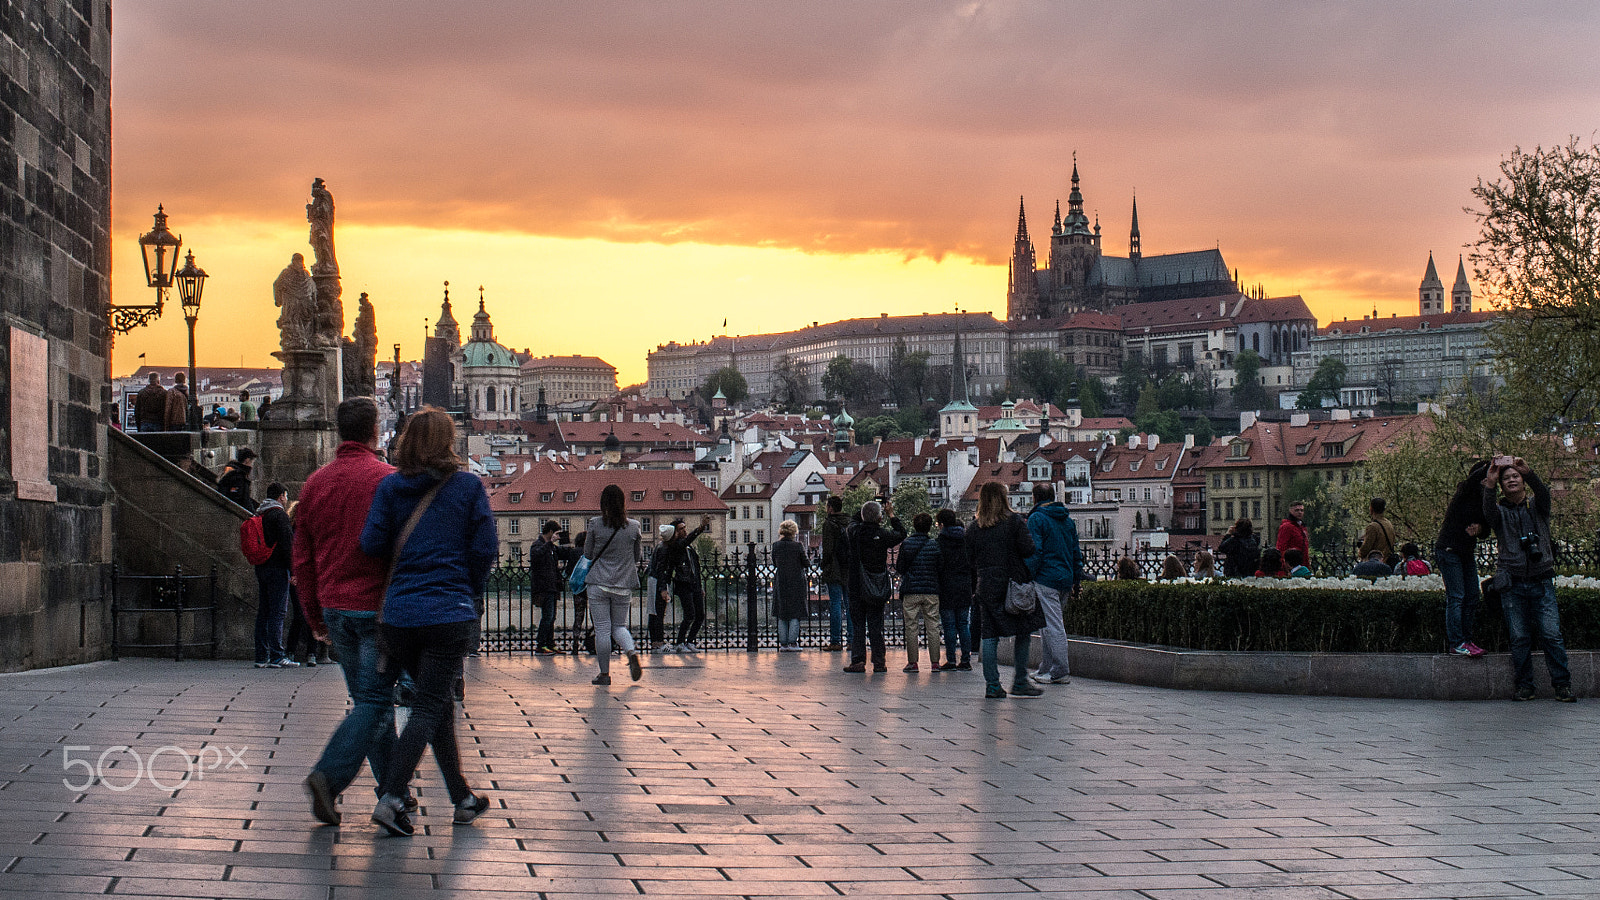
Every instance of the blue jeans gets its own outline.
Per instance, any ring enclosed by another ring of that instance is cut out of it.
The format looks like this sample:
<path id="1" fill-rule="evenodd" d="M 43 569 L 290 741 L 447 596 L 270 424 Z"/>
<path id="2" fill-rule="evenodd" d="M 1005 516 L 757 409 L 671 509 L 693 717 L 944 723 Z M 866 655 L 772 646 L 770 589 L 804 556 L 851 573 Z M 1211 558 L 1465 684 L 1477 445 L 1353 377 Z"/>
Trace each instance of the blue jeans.
<path id="1" fill-rule="evenodd" d="M 948 662 L 966 661 L 970 660 L 970 633 L 969 629 L 970 615 L 969 610 L 965 607 L 956 609 L 942 609 L 940 614 L 946 649 L 946 658 Z"/>
<path id="2" fill-rule="evenodd" d="M 396 672 L 379 673 L 378 625 L 376 615 L 361 615 L 333 609 L 323 609 L 330 644 L 336 649 L 353 707 L 331 736 L 314 770 L 324 775 L 333 793 L 337 794 L 346 789 L 360 771 L 363 759 L 370 763 L 375 780 L 381 785 L 396 741 L 393 690 Z"/>
<path id="3" fill-rule="evenodd" d="M 254 634 L 255 652 L 255 663 L 260 664 L 279 662 L 285 658 L 283 643 L 283 630 L 289 596 L 290 574 L 288 569 L 274 566 L 255 566 L 258 583 L 258 604 Z"/>
<path id="4" fill-rule="evenodd" d="M 780 647 L 798 646 L 800 635 L 800 619 L 795 618 L 791 619 L 777 619 L 778 640 Z"/>
<path id="5" fill-rule="evenodd" d="M 1501 592 L 1501 601 L 1509 633 L 1516 687 L 1532 687 L 1534 683 L 1531 659 L 1532 629 L 1538 630 L 1545 653 L 1547 666 L 1553 688 L 1571 684 L 1567 656 L 1561 631 L 1553 578 L 1537 581 L 1513 581 L 1510 588 Z"/>
<path id="6" fill-rule="evenodd" d="M 998 638 L 982 638 L 981 643 L 981 664 L 987 687 L 992 688 L 1001 687 L 998 665 Z M 1031 633 L 1015 637 L 1013 687 L 1027 687 L 1029 658 L 1031 649 Z"/>
<path id="7" fill-rule="evenodd" d="M 830 623 L 830 644 L 840 646 L 845 644 L 844 629 L 847 623 L 853 635 L 854 622 L 848 616 L 848 605 L 846 601 L 846 590 L 844 584 L 828 584 Z"/>
<path id="8" fill-rule="evenodd" d="M 1463 643 L 1473 641 L 1475 618 L 1480 598 L 1479 582 L 1475 561 L 1471 554 L 1462 554 L 1449 550 L 1435 548 L 1435 562 L 1445 587 L 1445 624 L 1448 649 L 1453 649 Z"/>

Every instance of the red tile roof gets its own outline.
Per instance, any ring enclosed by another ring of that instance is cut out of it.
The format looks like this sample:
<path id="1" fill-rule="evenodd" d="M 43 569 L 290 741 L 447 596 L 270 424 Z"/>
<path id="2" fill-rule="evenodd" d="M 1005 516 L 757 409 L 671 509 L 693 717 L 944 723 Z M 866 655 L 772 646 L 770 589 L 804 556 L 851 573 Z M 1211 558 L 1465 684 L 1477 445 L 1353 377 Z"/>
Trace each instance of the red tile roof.
<path id="1" fill-rule="evenodd" d="M 1360 320 L 1343 319 L 1333 322 L 1318 330 L 1318 335 L 1346 334 L 1359 333 L 1362 327 L 1367 327 L 1374 333 L 1396 330 L 1410 331 L 1422 329 L 1425 323 L 1427 328 L 1437 328 L 1453 325 L 1467 325 L 1483 323 L 1496 318 L 1497 314 L 1491 311 L 1481 312 L 1443 313 L 1413 316 L 1392 316 L 1388 318 L 1364 318 Z"/>
<path id="2" fill-rule="evenodd" d="M 628 515 L 697 514 L 704 512 L 724 513 L 728 507 L 687 470 L 605 469 L 573 470 L 540 463 L 490 495 L 491 509 L 497 513 L 525 513 L 546 518 L 565 516 L 590 516 L 598 514 L 600 493 L 608 484 L 617 484 L 626 494 Z M 643 491 L 643 499 L 634 499 L 634 493 Z M 665 499 L 670 492 L 674 499 Z"/>

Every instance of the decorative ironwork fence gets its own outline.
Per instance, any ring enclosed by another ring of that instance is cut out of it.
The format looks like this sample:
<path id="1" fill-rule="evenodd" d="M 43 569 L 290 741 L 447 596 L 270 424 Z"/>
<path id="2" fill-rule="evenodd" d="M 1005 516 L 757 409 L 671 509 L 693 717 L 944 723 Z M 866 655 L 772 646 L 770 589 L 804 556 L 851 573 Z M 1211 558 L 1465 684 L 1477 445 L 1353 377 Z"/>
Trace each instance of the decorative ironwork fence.
<path id="1" fill-rule="evenodd" d="M 202 649 L 206 657 L 215 658 L 217 645 L 218 573 L 214 566 L 209 574 L 185 574 L 181 566 L 175 568 L 172 574 L 158 576 L 129 574 L 113 563 L 108 573 L 111 608 L 111 657 L 118 660 L 124 651 L 151 651 L 140 655 L 171 654 L 177 661 Z M 123 630 L 131 630 L 133 640 L 123 640 Z"/>

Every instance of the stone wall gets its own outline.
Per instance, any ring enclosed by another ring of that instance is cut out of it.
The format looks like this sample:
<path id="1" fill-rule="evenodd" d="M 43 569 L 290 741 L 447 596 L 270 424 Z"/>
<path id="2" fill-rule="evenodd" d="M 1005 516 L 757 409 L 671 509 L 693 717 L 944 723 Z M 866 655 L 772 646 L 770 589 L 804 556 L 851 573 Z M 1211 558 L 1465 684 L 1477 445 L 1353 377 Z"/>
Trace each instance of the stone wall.
<path id="1" fill-rule="evenodd" d="M 101 581 L 110 553 L 105 414 L 109 404 L 107 304 L 110 298 L 110 3 L 106 0 L 43 0 L 0 4 L 0 671 L 89 661 L 106 655 Z"/>
<path id="2" fill-rule="evenodd" d="M 203 482 L 121 432 L 111 432 L 110 477 L 116 496 L 114 523 L 116 564 L 132 574 L 169 575 L 180 565 L 185 573 L 205 574 L 216 568 L 219 578 L 220 609 L 217 617 L 218 657 L 242 659 L 253 657 L 253 639 L 257 592 L 254 570 L 238 550 L 238 527 L 249 514 Z M 170 613 L 151 613 L 141 621 L 126 620 L 120 624 L 121 641 L 139 643 L 170 642 L 173 618 Z M 197 614 L 192 620 L 193 626 L 205 631 L 211 623 Z"/>

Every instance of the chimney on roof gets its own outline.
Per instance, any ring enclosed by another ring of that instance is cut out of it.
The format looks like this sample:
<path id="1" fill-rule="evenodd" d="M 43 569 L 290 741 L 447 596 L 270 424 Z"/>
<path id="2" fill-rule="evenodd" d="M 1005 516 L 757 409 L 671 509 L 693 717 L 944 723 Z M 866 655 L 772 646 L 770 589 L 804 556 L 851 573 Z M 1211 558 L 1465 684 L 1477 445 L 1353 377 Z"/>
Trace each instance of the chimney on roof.
<path id="1" fill-rule="evenodd" d="M 1301 412 L 1291 414 L 1289 423 L 1291 427 L 1303 427 L 1309 425 L 1310 421 L 1310 416 L 1308 412 Z"/>
<path id="2" fill-rule="evenodd" d="M 1239 429 L 1241 433 L 1253 426 L 1257 421 L 1259 415 L 1258 411 L 1241 411 L 1239 414 Z"/>
<path id="3" fill-rule="evenodd" d="M 1141 438 L 1139 434 L 1136 433 L 1129 436 L 1128 441 L 1128 445 L 1129 449 L 1139 449 L 1141 442 Z"/>

